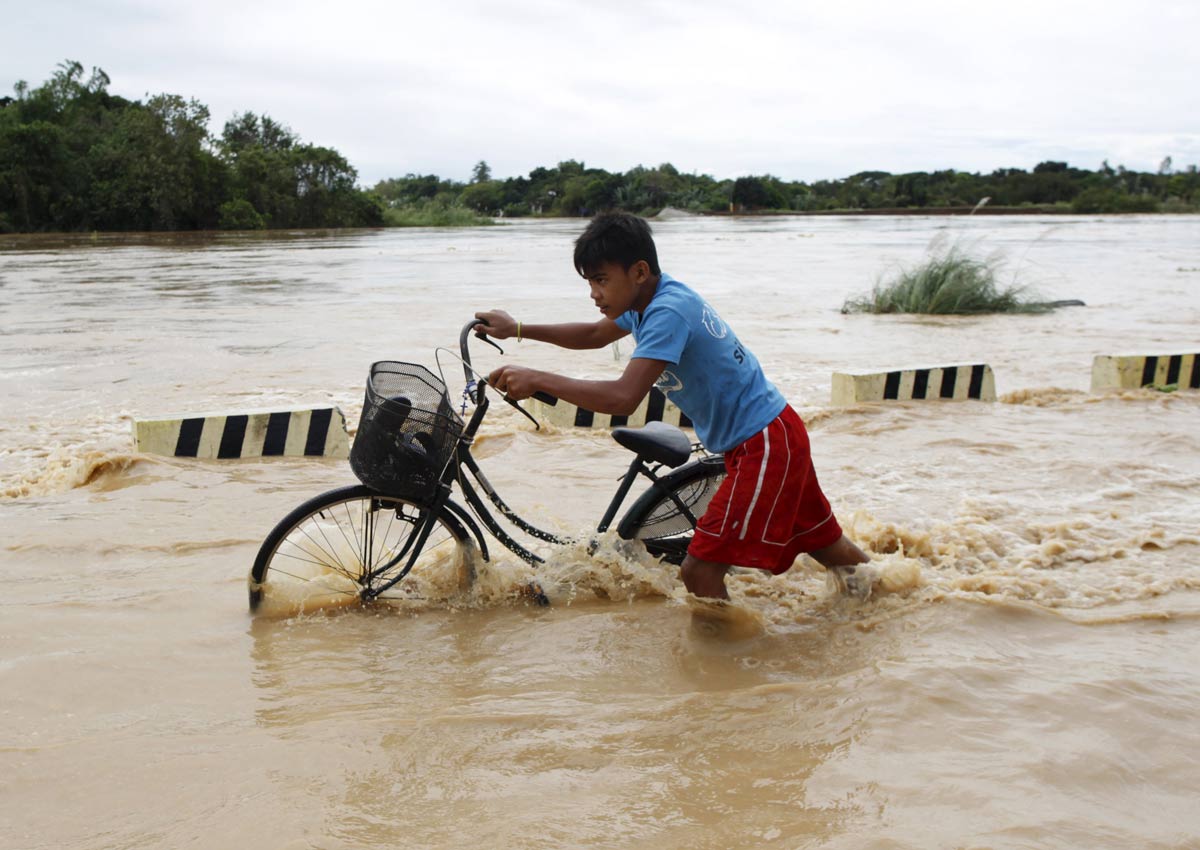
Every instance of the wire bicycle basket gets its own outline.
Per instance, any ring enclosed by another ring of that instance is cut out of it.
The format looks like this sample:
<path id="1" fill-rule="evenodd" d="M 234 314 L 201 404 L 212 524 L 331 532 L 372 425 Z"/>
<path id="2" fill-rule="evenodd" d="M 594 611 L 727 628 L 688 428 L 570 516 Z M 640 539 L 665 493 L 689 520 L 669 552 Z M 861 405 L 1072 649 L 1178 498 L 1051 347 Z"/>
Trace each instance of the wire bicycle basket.
<path id="1" fill-rule="evenodd" d="M 442 473 L 453 456 L 464 424 L 452 407 L 443 381 L 424 366 L 394 361 L 378 361 L 370 367 L 362 415 L 350 454 L 350 465 L 355 475 L 363 484 L 386 495 L 421 499 L 431 497 L 435 492 Z"/>

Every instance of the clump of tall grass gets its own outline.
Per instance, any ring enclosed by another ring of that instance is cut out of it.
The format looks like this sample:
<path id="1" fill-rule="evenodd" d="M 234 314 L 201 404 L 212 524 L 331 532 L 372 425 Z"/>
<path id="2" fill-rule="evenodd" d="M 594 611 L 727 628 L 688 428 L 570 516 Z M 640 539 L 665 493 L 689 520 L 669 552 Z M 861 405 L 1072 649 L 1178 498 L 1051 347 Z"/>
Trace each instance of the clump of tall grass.
<path id="1" fill-rule="evenodd" d="M 894 279 L 877 283 L 869 295 L 846 300 L 842 308 L 843 313 L 863 312 L 880 314 L 897 313 L 955 315 L 973 315 L 991 313 L 1043 313 L 1053 308 L 1051 303 L 1027 300 L 1025 287 L 1015 286 L 1001 289 L 997 283 L 997 276 L 1004 261 L 996 255 L 981 259 L 972 256 L 956 245 L 946 248 L 935 248 L 928 259 L 915 267 L 902 269 Z"/>
<path id="2" fill-rule="evenodd" d="M 419 200 L 415 202 L 395 207 L 390 207 L 384 210 L 384 225 L 392 227 L 469 227 L 494 225 L 494 220 L 467 207 L 438 198 Z"/>

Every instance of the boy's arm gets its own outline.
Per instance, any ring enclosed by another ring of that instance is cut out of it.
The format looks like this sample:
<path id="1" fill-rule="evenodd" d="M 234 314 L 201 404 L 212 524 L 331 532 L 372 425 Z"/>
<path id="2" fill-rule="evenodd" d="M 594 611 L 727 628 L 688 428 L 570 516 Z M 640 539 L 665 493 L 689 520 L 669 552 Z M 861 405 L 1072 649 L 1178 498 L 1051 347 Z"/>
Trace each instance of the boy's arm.
<path id="1" fill-rule="evenodd" d="M 667 361 L 642 358 L 632 358 L 621 376 L 615 380 L 590 380 L 570 378 L 557 374 L 514 365 L 501 366 L 489 375 L 489 384 L 517 400 L 527 398 L 535 392 L 545 392 L 572 404 L 595 412 L 626 416 L 632 414 L 653 386 L 667 365 Z"/>
<path id="2" fill-rule="evenodd" d="M 531 324 L 519 323 L 503 310 L 476 312 L 475 317 L 487 323 L 479 329 L 490 336 L 500 339 L 513 338 L 519 335 L 521 340 L 529 339 L 553 344 L 564 348 L 580 350 L 601 348 L 629 334 L 612 320 L 606 318 L 594 323 L 583 322 L 547 324 Z"/>

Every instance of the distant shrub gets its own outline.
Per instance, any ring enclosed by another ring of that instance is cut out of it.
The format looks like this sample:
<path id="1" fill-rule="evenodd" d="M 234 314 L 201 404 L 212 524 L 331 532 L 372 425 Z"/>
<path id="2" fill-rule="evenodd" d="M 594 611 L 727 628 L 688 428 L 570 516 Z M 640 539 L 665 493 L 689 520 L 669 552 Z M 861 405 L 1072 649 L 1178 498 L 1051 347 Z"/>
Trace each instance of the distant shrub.
<path id="1" fill-rule="evenodd" d="M 996 283 L 996 274 L 1002 263 L 998 258 L 979 259 L 967 256 L 957 245 L 934 253 L 928 260 L 916 267 L 902 270 L 892 282 L 879 282 L 868 296 L 847 300 L 841 309 L 843 313 L 894 313 L 917 314 L 968 315 L 992 313 L 1040 313 L 1052 309 L 1048 303 L 1023 300 L 1024 287 L 1016 287 L 1000 290 Z"/>
<path id="2" fill-rule="evenodd" d="M 222 203 L 218 209 L 218 227 L 223 230 L 260 230 L 265 228 L 266 222 L 251 203 L 243 198 Z"/>
<path id="3" fill-rule="evenodd" d="M 503 207 L 502 214 L 505 217 L 523 217 L 531 215 L 531 207 L 526 203 L 511 203 Z"/>
<path id="4" fill-rule="evenodd" d="M 1150 195 L 1132 195 L 1126 192 L 1098 187 L 1093 187 L 1083 191 L 1072 201 L 1071 208 L 1073 212 L 1080 214 L 1143 213 L 1158 212 L 1158 201 Z"/>
<path id="5" fill-rule="evenodd" d="M 1176 196 L 1170 196 L 1159 206 L 1159 211 L 1165 213 L 1191 213 L 1200 212 L 1200 205 L 1190 203 L 1183 199 Z"/>
<path id="6" fill-rule="evenodd" d="M 399 227 L 465 227 L 493 225 L 493 219 L 461 205 L 448 202 L 441 198 L 421 199 L 412 203 L 385 209 L 384 214 L 384 226 Z"/>

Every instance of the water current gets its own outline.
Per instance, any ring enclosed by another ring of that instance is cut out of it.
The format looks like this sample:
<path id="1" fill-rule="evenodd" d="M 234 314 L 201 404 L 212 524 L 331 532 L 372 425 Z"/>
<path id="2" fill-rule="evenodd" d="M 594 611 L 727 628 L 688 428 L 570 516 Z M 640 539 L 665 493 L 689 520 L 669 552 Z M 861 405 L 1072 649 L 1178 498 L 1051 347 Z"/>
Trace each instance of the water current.
<path id="1" fill-rule="evenodd" d="M 246 574 L 261 539 L 294 504 L 353 478 L 345 461 L 314 459 L 201 461 L 136 454 L 131 422 L 157 415 L 337 404 L 355 427 L 369 363 L 383 358 L 433 364 L 475 310 L 501 306 L 525 321 L 590 320 L 597 316 L 569 260 L 579 221 L 511 223 L 487 229 L 163 236 L 0 237 L 0 804 L 0 848 L 665 848 L 1200 848 L 1200 392 L 1088 391 L 1093 355 L 1200 352 L 1200 218 L 1094 217 L 679 219 L 654 224 L 664 268 L 712 301 L 809 424 L 817 472 L 845 528 L 884 568 L 885 586 L 866 604 L 839 598 L 806 558 L 782 576 L 733 576 L 733 612 L 710 629 L 672 570 L 617 545 L 546 547 L 538 575 L 553 604 L 542 609 L 515 595 L 531 571 L 496 545 L 474 592 L 430 603 L 257 618 L 246 613 Z M 566 535 L 588 535 L 627 460 L 605 432 L 533 426 L 500 404 L 476 446 L 490 480 L 524 516 Z M 947 243 L 1004 259 L 1001 280 L 1029 284 L 1041 298 L 1086 301 L 1048 314 L 937 318 L 840 314 L 842 302 Z M 831 372 L 979 362 L 995 369 L 999 402 L 830 405 Z M 510 340 L 504 356 L 481 349 L 482 366 L 510 360 L 581 376 L 614 376 L 632 347 L 575 353 Z M 454 396 L 462 375 L 442 354 Z"/>

